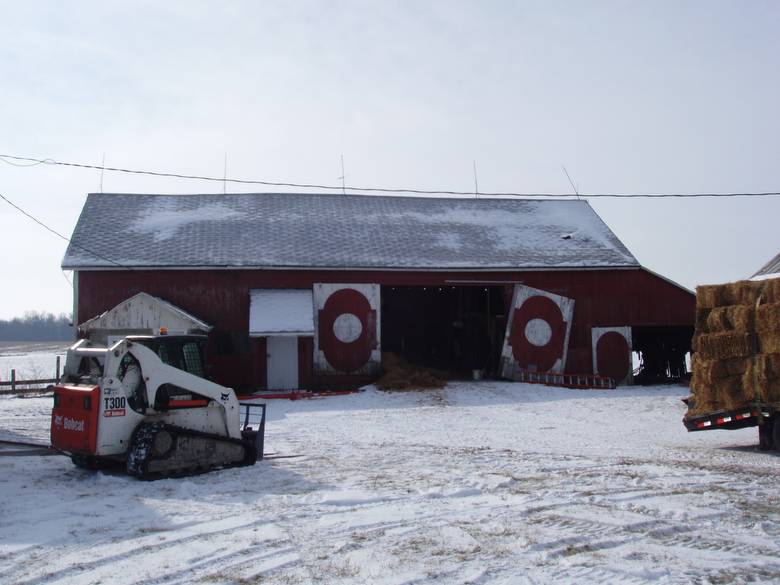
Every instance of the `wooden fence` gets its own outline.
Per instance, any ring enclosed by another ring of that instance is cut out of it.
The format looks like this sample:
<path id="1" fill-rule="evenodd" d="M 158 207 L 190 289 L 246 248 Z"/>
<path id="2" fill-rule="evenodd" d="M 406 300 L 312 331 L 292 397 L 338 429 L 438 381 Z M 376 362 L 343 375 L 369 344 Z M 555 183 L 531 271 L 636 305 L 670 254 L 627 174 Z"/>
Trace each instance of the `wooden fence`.
<path id="1" fill-rule="evenodd" d="M 0 395 L 32 393 L 41 393 L 41 386 L 46 386 L 58 383 L 60 379 L 61 365 L 61 360 L 60 356 L 56 356 L 56 369 L 54 378 L 46 379 L 18 380 L 16 376 L 16 369 L 11 369 L 11 379 L 7 381 L 0 381 Z"/>

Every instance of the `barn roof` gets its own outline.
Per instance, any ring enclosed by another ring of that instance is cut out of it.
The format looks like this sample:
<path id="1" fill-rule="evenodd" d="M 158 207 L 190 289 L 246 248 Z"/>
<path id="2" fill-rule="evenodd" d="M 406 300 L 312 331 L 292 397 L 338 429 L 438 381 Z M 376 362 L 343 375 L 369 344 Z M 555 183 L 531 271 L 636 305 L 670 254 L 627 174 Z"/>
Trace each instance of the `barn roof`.
<path id="1" fill-rule="evenodd" d="M 766 264 L 757 272 L 752 277 L 767 277 L 780 275 L 780 253 L 779 253 Z"/>
<path id="2" fill-rule="evenodd" d="M 544 269 L 638 267 L 639 263 L 585 200 L 469 199 L 315 194 L 264 193 L 260 194 L 194 195 L 89 194 L 61 266 L 66 269 L 133 267 L 209 267 L 407 269 Z"/>

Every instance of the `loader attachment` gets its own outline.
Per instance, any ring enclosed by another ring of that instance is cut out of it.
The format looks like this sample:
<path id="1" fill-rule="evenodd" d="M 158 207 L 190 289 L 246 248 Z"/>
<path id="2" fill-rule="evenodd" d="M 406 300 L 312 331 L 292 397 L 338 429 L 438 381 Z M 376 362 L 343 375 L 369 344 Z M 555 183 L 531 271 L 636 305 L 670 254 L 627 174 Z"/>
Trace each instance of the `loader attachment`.
<path id="1" fill-rule="evenodd" d="M 244 439 L 252 441 L 255 446 L 257 454 L 257 460 L 263 460 L 266 414 L 266 404 L 239 403 L 241 410 L 241 434 Z"/>

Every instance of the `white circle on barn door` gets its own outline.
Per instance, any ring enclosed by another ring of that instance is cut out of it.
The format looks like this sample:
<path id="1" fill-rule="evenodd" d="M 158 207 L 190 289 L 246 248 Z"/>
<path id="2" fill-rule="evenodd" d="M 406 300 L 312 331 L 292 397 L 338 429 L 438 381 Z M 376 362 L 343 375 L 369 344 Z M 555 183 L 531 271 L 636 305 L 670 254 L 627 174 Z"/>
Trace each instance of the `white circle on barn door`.
<path id="1" fill-rule="evenodd" d="M 345 313 L 338 316 L 335 320 L 333 326 L 333 332 L 337 339 L 343 343 L 351 343 L 359 338 L 363 330 L 362 324 L 360 320 L 356 315 L 349 313 Z"/>
<path id="2" fill-rule="evenodd" d="M 546 320 L 535 318 L 528 321 L 525 328 L 525 338 L 533 345 L 539 347 L 544 347 L 549 343 L 552 337 L 552 329 Z"/>

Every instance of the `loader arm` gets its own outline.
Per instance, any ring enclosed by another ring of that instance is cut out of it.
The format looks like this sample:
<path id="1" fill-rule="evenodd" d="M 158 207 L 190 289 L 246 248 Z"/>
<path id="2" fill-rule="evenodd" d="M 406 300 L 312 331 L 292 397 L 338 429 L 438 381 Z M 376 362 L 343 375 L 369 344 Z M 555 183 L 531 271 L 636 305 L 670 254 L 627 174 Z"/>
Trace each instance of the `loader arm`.
<path id="1" fill-rule="evenodd" d="M 148 408 L 154 409 L 161 385 L 172 385 L 210 400 L 221 409 L 225 426 L 225 436 L 241 439 L 239 403 L 233 389 L 225 387 L 185 371 L 163 363 L 156 353 L 144 345 L 127 340 L 126 345 L 126 352 L 132 355 L 138 362 L 145 387 Z"/>

